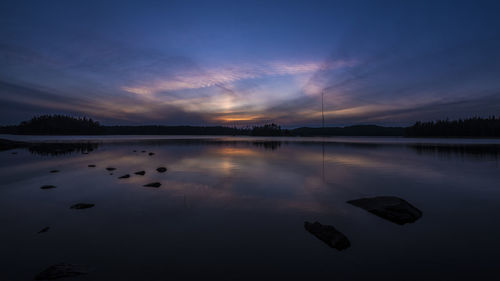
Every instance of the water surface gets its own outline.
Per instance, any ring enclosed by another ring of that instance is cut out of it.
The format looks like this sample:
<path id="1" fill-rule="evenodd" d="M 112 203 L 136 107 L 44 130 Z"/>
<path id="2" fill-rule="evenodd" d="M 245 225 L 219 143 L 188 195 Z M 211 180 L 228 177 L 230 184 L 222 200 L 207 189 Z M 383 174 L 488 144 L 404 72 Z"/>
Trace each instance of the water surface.
<path id="1" fill-rule="evenodd" d="M 173 139 L 123 136 L 119 138 L 83 138 L 91 144 L 71 151 L 55 152 L 32 149 L 14 149 L 0 152 L 0 235 L 3 260 L 0 266 L 1 280 L 32 280 L 37 273 L 51 265 L 62 262 L 87 265 L 92 268 L 88 275 L 73 277 L 67 280 L 236 280 L 279 279 L 308 280 L 312 278 L 326 278 L 334 280 L 383 280 L 400 278 L 404 280 L 488 278 L 498 273 L 500 238 L 500 184 L 499 148 L 496 140 L 449 140 L 421 139 L 413 141 L 389 138 L 341 138 L 323 139 L 291 138 L 279 139 L 257 138 L 177 137 Z M 423 216 L 414 223 L 398 225 L 347 203 L 348 200 L 382 195 L 396 196 L 406 200 L 422 211 Z M 304 221 L 332 225 L 349 239 L 351 246 L 341 252 L 331 248 L 304 229 Z M 82 202 L 96 204 L 93 208 L 81 210 L 70 209 L 71 205 Z M 28 138 L 39 141 L 82 141 L 76 138 Z M 161 182 L 160 188 L 143 187 L 149 182 Z M 161 165 L 169 169 L 164 174 L 154 170 Z M 41 190 L 41 185 L 56 185 L 55 189 Z M 47 225 L 51 228 L 45 233 L 36 233 Z M 142 170 L 146 171 L 144 177 L 133 173 Z M 131 174 L 129 179 L 117 179 L 124 174 Z M 115 167 L 112 176 L 106 167 Z"/>

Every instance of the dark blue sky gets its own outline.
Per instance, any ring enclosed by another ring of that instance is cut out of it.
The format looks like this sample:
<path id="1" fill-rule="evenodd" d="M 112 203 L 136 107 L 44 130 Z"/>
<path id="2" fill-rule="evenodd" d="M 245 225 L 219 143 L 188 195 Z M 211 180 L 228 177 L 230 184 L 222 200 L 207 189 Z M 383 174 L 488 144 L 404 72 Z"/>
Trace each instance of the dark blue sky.
<path id="1" fill-rule="evenodd" d="M 319 125 L 321 120 L 321 91 L 325 96 L 325 117 L 327 125 L 342 125 L 368 123 L 387 125 L 405 125 L 420 120 L 477 116 L 500 115 L 500 1 L 198 1 L 4 1 L 0 5 L 0 124 L 14 124 L 38 114 L 55 113 L 90 116 L 107 124 L 206 124 L 241 125 L 274 122 L 287 126 Z"/>

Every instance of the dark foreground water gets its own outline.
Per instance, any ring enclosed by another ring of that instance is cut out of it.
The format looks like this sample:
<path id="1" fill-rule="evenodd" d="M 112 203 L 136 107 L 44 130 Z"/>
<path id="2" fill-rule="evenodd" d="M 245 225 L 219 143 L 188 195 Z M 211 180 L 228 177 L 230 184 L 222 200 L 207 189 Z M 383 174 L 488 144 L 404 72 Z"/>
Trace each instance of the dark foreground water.
<path id="1" fill-rule="evenodd" d="M 494 280 L 500 272 L 500 149 L 495 145 L 454 143 L 429 141 L 429 144 L 392 141 L 336 141 L 332 142 L 249 139 L 133 140 L 121 138 L 119 142 L 96 140 L 92 143 L 65 149 L 43 148 L 19 149 L 0 151 L 0 280 L 30 280 L 47 267 L 61 262 L 87 266 L 90 270 L 87 275 L 72 277 L 66 280 L 368 280 Z M 423 212 L 422 217 L 413 223 L 399 225 L 349 204 L 345 201 L 381 195 L 396 196 L 406 200 Z M 349 239 L 351 246 L 342 252 L 330 247 L 304 229 L 304 221 L 332 225 Z M 95 207 L 79 210 L 69 208 L 75 203 L 92 203 Z M 160 188 L 143 187 L 150 182 L 161 182 Z M 164 174 L 156 171 L 160 165 L 169 169 Z M 54 189 L 39 189 L 44 185 L 55 185 Z M 117 179 L 124 174 L 131 174 L 129 179 Z M 142 170 L 146 172 L 144 176 L 133 174 Z M 115 167 L 112 176 L 106 167 Z M 50 227 L 46 232 L 37 234 L 44 227 Z"/>

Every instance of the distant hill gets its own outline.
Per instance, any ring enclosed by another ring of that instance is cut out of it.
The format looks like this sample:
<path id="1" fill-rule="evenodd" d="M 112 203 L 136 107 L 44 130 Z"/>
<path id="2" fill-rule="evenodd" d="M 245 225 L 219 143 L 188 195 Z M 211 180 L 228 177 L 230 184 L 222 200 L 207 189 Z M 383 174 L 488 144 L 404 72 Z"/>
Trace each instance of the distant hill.
<path id="1" fill-rule="evenodd" d="M 257 136 L 377 136 L 437 137 L 500 137 L 500 118 L 473 118 L 462 120 L 442 120 L 431 122 L 417 122 L 411 127 L 386 127 L 374 125 L 360 125 L 341 127 L 327 127 L 323 128 L 303 127 L 292 129 L 283 129 L 277 124 L 267 124 L 263 126 L 255 126 L 251 128 L 241 128 L 218 126 L 161 126 L 157 125 L 141 126 L 104 126 L 90 118 L 78 118 L 62 115 L 43 115 L 21 123 L 16 126 L 6 126 L 0 127 L 0 133 L 5 134 L 38 135 L 232 135 Z"/>
<path id="2" fill-rule="evenodd" d="M 298 128 L 291 130 L 292 134 L 298 136 L 403 136 L 405 128 L 403 127 L 386 127 L 374 125 L 355 125 L 357 126 L 337 127 L 313 128 L 308 127 L 304 127 Z"/>
<path id="3" fill-rule="evenodd" d="M 218 126 L 210 126 L 206 127 L 198 126 L 161 126 L 157 125 L 139 126 L 104 126 L 90 118 L 83 117 L 78 118 L 62 115 L 43 115 L 21 123 L 16 126 L 8 126 L 0 127 L 0 133 L 7 134 L 36 135 L 235 135 L 258 136 L 402 136 L 404 132 L 404 128 L 400 127 L 384 127 L 372 125 L 341 127 L 313 128 L 305 127 L 293 129 L 282 129 L 279 125 L 273 124 L 268 124 L 261 126 L 255 126 L 251 128 L 241 128 Z"/>

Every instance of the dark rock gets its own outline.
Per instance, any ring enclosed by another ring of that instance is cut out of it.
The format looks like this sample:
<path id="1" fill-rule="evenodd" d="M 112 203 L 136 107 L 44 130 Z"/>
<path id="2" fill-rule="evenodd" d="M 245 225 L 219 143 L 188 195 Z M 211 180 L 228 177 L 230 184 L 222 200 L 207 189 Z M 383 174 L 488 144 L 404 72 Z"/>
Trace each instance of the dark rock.
<path id="1" fill-rule="evenodd" d="M 312 223 L 308 222 L 304 222 L 304 226 L 306 230 L 331 247 L 336 249 L 340 251 L 346 249 L 350 247 L 350 243 L 347 237 L 332 226 L 328 225 L 322 225 L 321 223 L 317 222 Z"/>
<path id="2" fill-rule="evenodd" d="M 82 152 L 82 154 L 88 154 L 88 152 Z"/>
<path id="3" fill-rule="evenodd" d="M 134 174 L 139 175 L 145 175 L 146 172 L 144 171 L 137 171 L 139 172 L 135 172 Z"/>
<path id="4" fill-rule="evenodd" d="M 108 175 L 113 175 L 113 173 L 111 173 Z"/>
<path id="5" fill-rule="evenodd" d="M 142 149 L 141 153 L 145 153 L 147 151 L 143 150 Z"/>
<path id="6" fill-rule="evenodd" d="M 46 227 L 42 229 L 37 233 L 39 234 L 47 232 L 50 228 L 51 227 Z"/>
<path id="7" fill-rule="evenodd" d="M 146 187 L 153 187 L 157 188 L 161 186 L 161 183 L 157 182 L 152 182 L 154 183 L 150 183 L 143 186 Z"/>
<path id="8" fill-rule="evenodd" d="M 88 274 L 89 269 L 85 266 L 63 263 L 53 265 L 49 267 L 35 276 L 34 280 L 51 280 L 68 277 L 72 277 L 82 275 Z"/>
<path id="9" fill-rule="evenodd" d="M 419 219 L 422 215 L 422 212 L 408 202 L 400 198 L 391 196 L 378 196 L 380 197 L 365 198 L 354 200 L 346 201 L 348 203 L 363 209 L 380 217 L 395 223 L 402 225 L 406 223 L 412 223 Z"/>
<path id="10" fill-rule="evenodd" d="M 125 175 L 124 175 L 120 177 L 119 178 L 119 179 L 123 179 L 130 178 L 130 176 L 131 175 L 127 174 Z"/>
<path id="11" fill-rule="evenodd" d="M 97 166 L 93 164 L 89 164 L 91 165 L 89 165 L 87 166 L 92 168 Z"/>
<path id="12" fill-rule="evenodd" d="M 158 172 L 162 173 L 167 171 L 167 168 L 163 167 L 160 167 L 156 169 Z"/>
<path id="13" fill-rule="evenodd" d="M 111 171 L 112 171 L 116 170 L 116 168 L 112 167 L 107 167 L 106 170 Z"/>
<path id="14" fill-rule="evenodd" d="M 133 150 L 133 152 L 138 152 L 135 150 Z"/>
<path id="15" fill-rule="evenodd" d="M 85 203 L 78 203 L 73 205 L 69 208 L 74 209 L 85 209 L 90 208 L 95 206 L 95 204 Z"/>
<path id="16" fill-rule="evenodd" d="M 147 154 L 150 156 L 151 156 L 155 154 L 156 153 L 151 152 Z"/>
<path id="17" fill-rule="evenodd" d="M 60 171 L 58 170 L 51 170 L 50 173 L 57 173 Z"/>
<path id="18" fill-rule="evenodd" d="M 53 185 L 52 185 L 44 185 L 39 188 L 41 189 L 52 189 L 57 187 Z"/>

